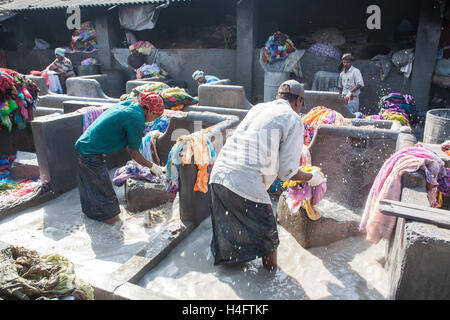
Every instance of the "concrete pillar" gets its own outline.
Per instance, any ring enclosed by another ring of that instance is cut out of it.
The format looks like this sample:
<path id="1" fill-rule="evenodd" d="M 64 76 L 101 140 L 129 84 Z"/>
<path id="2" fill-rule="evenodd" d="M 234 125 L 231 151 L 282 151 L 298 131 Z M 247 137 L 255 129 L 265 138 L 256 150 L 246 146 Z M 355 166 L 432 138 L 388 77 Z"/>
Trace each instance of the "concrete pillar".
<path id="1" fill-rule="evenodd" d="M 99 11 L 95 19 L 95 26 L 97 34 L 98 50 L 98 58 L 101 65 L 103 69 L 111 69 L 112 62 L 112 58 L 111 51 L 112 50 L 109 32 L 108 17 L 106 11 Z"/>
<path id="2" fill-rule="evenodd" d="M 252 102 L 253 74 L 253 62 L 256 39 L 255 18 L 255 0 L 242 0 L 237 2 L 237 34 L 236 67 L 236 74 L 237 84 L 244 86 L 248 99 Z"/>
<path id="3" fill-rule="evenodd" d="M 16 39 L 17 53 L 19 58 L 20 56 L 20 61 L 25 61 L 25 56 L 27 52 L 31 49 L 32 45 L 31 45 L 33 40 L 31 34 L 32 27 L 30 25 L 29 21 L 26 16 L 26 14 L 21 14 L 17 18 L 15 26 L 10 25 L 10 28 L 14 30 L 15 29 L 16 35 Z M 23 64 L 20 67 L 16 68 L 16 71 L 24 73 L 25 72 Z"/>
<path id="4" fill-rule="evenodd" d="M 415 97 L 417 112 L 424 117 L 428 109 L 431 83 L 437 55 L 441 32 L 442 20 L 440 13 L 440 6 L 434 1 L 422 0 L 421 10 L 415 50 L 415 58 L 411 82 L 411 94 Z"/>

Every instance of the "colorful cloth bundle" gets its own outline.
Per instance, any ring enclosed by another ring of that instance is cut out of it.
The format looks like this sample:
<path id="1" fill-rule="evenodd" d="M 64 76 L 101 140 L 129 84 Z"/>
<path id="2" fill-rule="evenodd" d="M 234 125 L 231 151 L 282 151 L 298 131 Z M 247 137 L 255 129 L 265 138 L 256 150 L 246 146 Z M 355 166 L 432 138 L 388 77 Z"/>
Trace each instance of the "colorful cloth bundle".
<path id="1" fill-rule="evenodd" d="M 294 181 L 288 180 L 282 186 L 287 189 L 288 193 L 286 200 L 287 205 L 292 213 L 296 213 L 301 207 L 305 209 L 309 218 L 314 221 L 318 220 L 321 216 L 321 214 L 315 206 L 322 200 L 326 192 L 327 188 L 326 182 L 323 183 L 315 187 L 310 187 L 308 183 L 304 181 Z M 302 157 L 302 164 L 299 168 L 302 172 L 311 172 L 313 168 L 321 169 L 312 166 L 310 161 L 311 157 L 307 148 L 303 149 L 307 150 L 303 152 L 309 154 L 309 157 Z"/>
<path id="2" fill-rule="evenodd" d="M 96 65 L 98 64 L 97 60 L 94 58 L 88 58 L 86 59 L 85 59 L 81 61 L 81 65 L 85 66 Z"/>
<path id="3" fill-rule="evenodd" d="M 401 176 L 406 172 L 414 172 L 420 169 L 424 170 L 426 175 L 428 198 L 431 207 L 436 208 L 442 206 L 439 202 L 441 191 L 446 195 L 450 195 L 450 170 L 446 169 L 444 163 L 436 153 L 419 144 L 398 151 L 385 162 L 379 172 L 373 184 L 368 196 L 360 226 L 360 231 L 367 233 L 366 239 L 373 243 L 378 243 L 382 238 L 389 239 L 396 223 L 396 217 L 386 215 L 382 214 L 379 208 L 381 200 L 387 199 L 389 200 L 400 201 L 402 189 Z"/>
<path id="4" fill-rule="evenodd" d="M 447 155 L 450 156 L 450 140 L 445 141 L 441 146 L 441 150 Z"/>
<path id="5" fill-rule="evenodd" d="M 398 120 L 402 122 L 402 125 L 406 121 L 404 120 L 402 120 L 400 116 L 403 116 L 406 120 L 408 126 L 412 116 L 413 117 L 416 114 L 414 97 L 410 95 L 404 95 L 400 93 L 390 93 L 390 94 L 381 98 L 379 104 L 379 114 L 383 116 L 385 119 L 392 120 Z M 389 113 L 387 117 L 382 115 L 387 111 L 399 119 L 389 119 Z"/>
<path id="6" fill-rule="evenodd" d="M 411 121 L 416 114 L 414 97 L 410 95 L 405 95 L 398 93 L 392 93 L 381 98 L 379 102 L 379 114 L 366 116 L 365 119 L 372 120 L 389 120 L 393 121 L 395 120 L 399 121 L 402 125 L 411 126 Z"/>
<path id="7" fill-rule="evenodd" d="M 212 144 L 206 135 L 207 129 L 203 129 L 203 130 L 195 132 L 189 135 L 181 136 L 172 148 L 169 154 L 166 169 L 166 177 L 164 181 L 166 186 L 166 190 L 175 198 L 176 195 L 179 189 L 178 172 L 180 165 L 189 164 L 194 163 L 197 167 L 198 171 L 197 175 L 197 179 L 195 184 L 193 190 L 207 193 L 208 189 L 208 180 L 209 178 L 208 167 L 212 166 L 216 156 Z"/>
<path id="8" fill-rule="evenodd" d="M 4 190 L 14 189 L 17 185 L 16 181 L 13 180 L 9 178 L 1 178 L 0 181 L 0 191 L 6 191 Z"/>
<path id="9" fill-rule="evenodd" d="M 2 155 L 4 156 L 0 156 L 0 179 L 3 179 L 11 175 L 11 166 L 15 159 L 15 156 L 11 155 L 10 156 L 6 155 Z"/>
<path id="10" fill-rule="evenodd" d="M 131 92 L 126 98 L 127 100 L 131 100 L 135 102 L 138 102 L 140 98 L 140 94 L 143 92 L 161 92 L 162 90 L 170 88 L 168 85 L 162 82 L 154 82 L 152 83 L 146 84 L 133 88 Z"/>
<path id="11" fill-rule="evenodd" d="M 25 121 L 31 120 L 33 111 L 36 105 L 39 90 L 36 84 L 23 75 L 16 72 L 16 71 L 4 68 L 0 68 L 0 115 L 1 119 L 0 124 L 0 130 L 6 127 L 10 133 L 12 131 L 13 123 L 17 125 L 19 129 L 25 129 Z"/>
<path id="12" fill-rule="evenodd" d="M 187 93 L 184 89 L 176 87 L 174 88 L 168 88 L 163 90 L 159 93 L 163 100 L 166 108 L 174 110 L 179 110 L 183 109 L 185 105 L 193 105 L 198 103 L 198 97 L 193 97 Z"/>
<path id="13" fill-rule="evenodd" d="M 407 125 L 409 126 L 410 124 L 406 115 L 400 112 L 398 112 L 390 110 L 385 110 L 381 115 L 381 117 L 385 120 L 389 120 L 393 121 L 395 120 L 399 121 L 402 125 Z"/>
<path id="14" fill-rule="evenodd" d="M 302 118 L 305 130 L 304 131 L 304 145 L 309 146 L 314 136 L 315 131 L 318 126 L 322 124 L 327 124 L 339 126 L 344 126 L 344 117 L 339 113 L 331 109 L 322 106 L 318 106 L 309 111 L 307 115 Z"/>
<path id="15" fill-rule="evenodd" d="M 81 108 L 77 110 L 77 112 L 82 114 L 83 124 L 83 132 L 85 132 L 92 123 L 102 114 L 104 110 L 100 107 L 89 106 L 87 107 Z"/>
<path id="16" fill-rule="evenodd" d="M 16 184 L 13 188 L 6 190 L 7 195 L 15 199 L 22 197 L 32 192 L 37 188 L 41 186 L 40 178 L 35 180 L 24 180 Z M 10 185 L 13 186 L 13 184 Z"/>
<path id="17" fill-rule="evenodd" d="M 329 43 L 316 43 L 309 47 L 307 51 L 313 54 L 320 56 L 332 58 L 338 60 L 342 59 L 341 58 L 342 54 L 339 49 L 336 48 L 336 47 Z"/>
<path id="18" fill-rule="evenodd" d="M 264 63 L 268 64 L 272 64 L 276 62 L 285 60 L 293 51 L 294 53 L 296 49 L 293 43 L 288 36 L 280 32 L 276 32 L 268 38 L 267 42 L 266 42 L 262 58 Z"/>
<path id="19" fill-rule="evenodd" d="M 124 184 L 127 179 L 132 178 L 141 180 L 145 180 L 154 183 L 159 183 L 162 181 L 161 178 L 154 176 L 151 172 L 149 168 L 142 166 L 137 163 L 133 161 L 128 161 L 126 165 L 116 170 L 114 177 L 112 181 L 115 186 L 120 186 Z"/>
<path id="20" fill-rule="evenodd" d="M 164 69 L 160 68 L 158 64 L 154 63 L 150 65 L 146 64 L 142 65 L 137 71 L 137 79 L 141 79 L 149 77 L 160 77 L 164 78 L 168 76 L 168 74 Z"/>
<path id="21" fill-rule="evenodd" d="M 150 43 L 146 41 L 139 41 L 135 43 L 134 42 L 133 47 L 135 47 L 137 51 L 145 55 L 150 55 L 152 51 L 152 50 L 156 49 L 156 47 Z"/>
<path id="22" fill-rule="evenodd" d="M 68 53 L 79 52 L 90 53 L 96 51 L 98 47 L 97 42 L 95 26 L 95 22 L 91 21 L 87 21 L 82 23 L 80 29 L 75 31 L 72 36 L 72 42 L 71 40 L 70 50 L 67 50 Z"/>

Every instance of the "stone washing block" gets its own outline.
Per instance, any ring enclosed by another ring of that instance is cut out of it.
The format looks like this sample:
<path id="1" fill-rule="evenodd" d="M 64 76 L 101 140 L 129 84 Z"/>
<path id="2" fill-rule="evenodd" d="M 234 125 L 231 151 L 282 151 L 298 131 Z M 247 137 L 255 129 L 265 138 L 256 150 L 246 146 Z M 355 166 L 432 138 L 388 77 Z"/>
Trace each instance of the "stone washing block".
<path id="1" fill-rule="evenodd" d="M 398 219 L 395 238 L 390 255 L 390 263 L 388 267 L 389 281 L 389 298 L 397 300 L 450 300 L 450 230 L 437 227 L 429 224 L 402 219 Z"/>
<path id="2" fill-rule="evenodd" d="M 141 180 L 133 179 L 131 178 L 126 181 L 125 188 L 125 196 L 127 203 L 127 210 L 131 212 L 139 212 L 157 207 L 172 200 L 172 196 L 168 193 L 166 191 L 163 183 L 153 183 Z"/>
<path id="3" fill-rule="evenodd" d="M 302 209 L 292 215 L 286 202 L 286 195 L 284 192 L 279 198 L 277 210 L 278 217 L 278 221 L 282 227 L 292 235 L 303 248 L 307 248 L 325 246 L 340 240 L 353 236 L 361 235 L 359 228 L 360 218 L 355 214 L 350 213 L 346 210 L 338 210 L 335 212 L 321 212 L 322 216 L 319 220 L 313 221 L 309 219 L 305 211 Z"/>
<path id="4" fill-rule="evenodd" d="M 15 180 L 22 179 L 32 179 L 39 178 L 40 176 L 38 162 L 36 154 L 28 152 L 18 151 L 16 155 L 16 158 L 13 163 L 11 167 L 11 172 Z"/>

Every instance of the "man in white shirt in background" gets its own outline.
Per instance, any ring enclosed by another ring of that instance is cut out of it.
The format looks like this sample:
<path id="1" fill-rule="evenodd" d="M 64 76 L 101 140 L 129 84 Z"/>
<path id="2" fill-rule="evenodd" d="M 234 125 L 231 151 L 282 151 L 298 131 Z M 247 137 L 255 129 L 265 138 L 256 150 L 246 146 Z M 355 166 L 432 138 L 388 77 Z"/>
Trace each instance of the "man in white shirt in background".
<path id="1" fill-rule="evenodd" d="M 340 92 L 344 97 L 349 111 L 356 115 L 357 112 L 359 112 L 359 102 L 360 88 L 364 87 L 364 83 L 362 75 L 359 69 L 353 66 L 354 58 L 351 54 L 348 53 L 343 55 L 342 59 L 343 67 L 343 71 L 340 73 L 338 85 Z"/>
<path id="2" fill-rule="evenodd" d="M 213 234 L 211 249 L 215 259 L 214 265 L 240 263 L 250 261 L 260 257 L 265 268 L 272 270 L 277 266 L 277 248 L 279 244 L 276 220 L 273 212 L 270 198 L 267 191 L 277 176 L 282 180 L 305 180 L 312 186 L 316 186 L 327 180 L 320 171 L 314 170 L 311 174 L 298 170 L 303 146 L 303 124 L 299 114 L 304 104 L 304 90 L 301 84 L 294 80 L 288 80 L 281 85 L 278 91 L 277 100 L 256 105 L 251 109 L 227 141 L 218 156 L 211 173 L 211 211 Z"/>

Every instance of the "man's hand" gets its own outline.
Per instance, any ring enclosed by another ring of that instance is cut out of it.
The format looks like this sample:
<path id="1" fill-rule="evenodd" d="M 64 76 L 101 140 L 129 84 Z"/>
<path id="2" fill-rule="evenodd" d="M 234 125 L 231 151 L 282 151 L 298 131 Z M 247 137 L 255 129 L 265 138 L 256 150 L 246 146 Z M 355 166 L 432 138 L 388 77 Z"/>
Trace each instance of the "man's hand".
<path id="1" fill-rule="evenodd" d="M 155 164 L 153 164 L 153 165 L 150 169 L 150 170 L 154 175 L 159 177 L 163 175 L 164 171 L 164 168 L 159 166 Z"/>
<path id="2" fill-rule="evenodd" d="M 319 169 L 314 168 L 311 173 L 312 174 L 312 178 L 308 181 L 307 180 L 308 184 L 312 187 L 315 187 L 327 181 L 327 180 L 323 174 Z"/>

